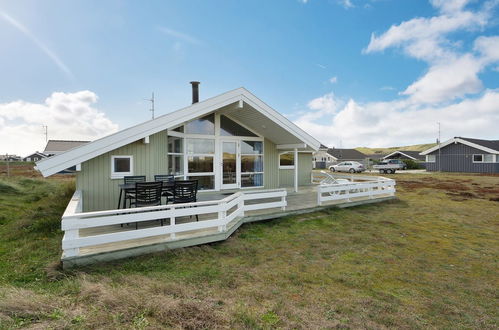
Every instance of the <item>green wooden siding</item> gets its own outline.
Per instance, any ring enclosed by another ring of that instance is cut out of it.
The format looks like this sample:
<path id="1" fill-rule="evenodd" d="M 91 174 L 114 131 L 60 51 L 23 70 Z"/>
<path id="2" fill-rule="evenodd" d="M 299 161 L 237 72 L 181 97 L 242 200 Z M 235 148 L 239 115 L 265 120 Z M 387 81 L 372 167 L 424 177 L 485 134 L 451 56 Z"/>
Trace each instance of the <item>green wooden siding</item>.
<path id="1" fill-rule="evenodd" d="M 82 191 L 83 195 L 83 212 L 100 210 L 113 209 L 117 207 L 119 194 L 119 189 L 118 184 L 123 183 L 123 179 L 111 179 L 111 155 L 129 155 L 133 156 L 133 163 L 134 175 L 146 175 L 147 180 L 153 180 L 155 174 L 166 174 L 167 170 L 167 137 L 166 132 L 161 132 L 150 136 L 150 143 L 146 144 L 141 140 L 135 142 L 119 148 L 82 163 L 81 170 L 77 175 L 77 189 Z"/>
<path id="2" fill-rule="evenodd" d="M 123 183 L 123 179 L 111 179 L 111 155 L 129 155 L 133 156 L 134 175 L 146 175 L 146 180 L 153 180 L 155 174 L 167 174 L 167 135 L 165 131 L 150 136 L 150 143 L 145 144 L 142 139 L 82 163 L 81 171 L 77 173 L 77 189 L 83 192 L 83 212 L 114 209 L 118 206 L 119 189 L 118 184 Z M 293 186 L 294 170 L 279 170 L 279 151 L 270 140 L 264 139 L 264 189 L 272 189 L 289 186 Z M 299 185 L 305 185 L 310 184 L 310 174 L 312 170 L 311 154 L 299 153 Z"/>
<path id="3" fill-rule="evenodd" d="M 279 175 L 278 162 L 279 160 L 278 151 L 275 144 L 265 138 L 264 143 L 264 185 L 265 189 L 274 189 L 279 187 Z"/>
<path id="4" fill-rule="evenodd" d="M 307 185 L 311 185 L 311 173 L 313 168 L 312 157 L 312 153 L 298 153 L 298 182 L 299 186 Z M 294 169 L 279 169 L 279 179 L 280 187 L 290 187 L 294 186 Z"/>

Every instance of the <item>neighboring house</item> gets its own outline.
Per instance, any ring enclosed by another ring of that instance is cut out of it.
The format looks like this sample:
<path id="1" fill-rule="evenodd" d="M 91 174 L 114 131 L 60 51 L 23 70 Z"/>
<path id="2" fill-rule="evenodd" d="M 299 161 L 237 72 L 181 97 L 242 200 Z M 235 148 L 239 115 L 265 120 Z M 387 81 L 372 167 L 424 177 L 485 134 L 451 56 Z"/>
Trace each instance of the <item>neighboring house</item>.
<path id="1" fill-rule="evenodd" d="M 119 184 L 123 183 L 123 177 L 130 175 L 145 175 L 150 182 L 156 174 L 173 174 L 178 179 L 196 179 L 202 191 L 232 191 L 242 189 L 293 187 L 296 192 L 299 185 L 311 185 L 312 153 L 319 150 L 320 143 L 285 117 L 270 107 L 244 88 L 239 88 L 200 102 L 193 83 L 193 104 L 189 106 L 126 129 L 38 162 L 37 169 L 46 177 L 73 166 L 77 168 L 76 187 L 82 194 L 83 211 L 115 209 L 120 192 Z"/>
<path id="2" fill-rule="evenodd" d="M 313 153 L 312 159 L 313 163 L 313 168 L 324 169 L 325 169 L 328 164 L 333 164 L 336 160 L 336 158 L 331 155 L 326 151 L 328 151 L 328 147 L 323 145 L 322 144 L 319 150 L 319 151 Z"/>
<path id="3" fill-rule="evenodd" d="M 455 137 L 436 146 L 421 152 L 421 155 L 425 156 L 426 166 L 427 171 L 463 172 L 484 173 L 499 173 L 499 140 L 487 140 L 459 137 Z"/>
<path id="4" fill-rule="evenodd" d="M 314 168 L 327 168 L 332 165 L 345 161 L 356 161 L 366 165 L 367 156 L 355 149 L 323 148 L 314 154 L 314 158 L 317 158 L 318 160 L 313 162 Z"/>
<path id="5" fill-rule="evenodd" d="M 23 159 L 19 156 L 15 155 L 4 154 L 6 155 L 0 155 L 0 161 L 20 161 Z"/>
<path id="6" fill-rule="evenodd" d="M 37 151 L 37 152 L 34 153 L 23 158 L 23 161 L 26 162 L 35 162 L 47 157 L 48 156 L 44 154 Z"/>
<path id="7" fill-rule="evenodd" d="M 59 154 L 63 152 L 67 151 L 85 144 L 89 143 L 91 141 L 83 141 L 63 140 L 48 140 L 47 144 L 43 153 L 48 156 L 58 155 Z"/>
<path id="8" fill-rule="evenodd" d="M 425 156 L 421 155 L 420 156 L 420 151 L 415 151 L 397 150 L 387 155 L 382 158 L 383 160 L 392 159 L 407 159 L 417 161 L 425 161 Z"/>

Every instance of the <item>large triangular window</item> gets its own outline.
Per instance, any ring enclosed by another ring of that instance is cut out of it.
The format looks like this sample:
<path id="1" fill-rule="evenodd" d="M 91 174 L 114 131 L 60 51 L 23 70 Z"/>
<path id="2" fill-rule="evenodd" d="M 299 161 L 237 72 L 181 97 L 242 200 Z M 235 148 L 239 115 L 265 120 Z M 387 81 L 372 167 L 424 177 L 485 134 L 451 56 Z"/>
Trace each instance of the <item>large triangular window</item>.
<path id="1" fill-rule="evenodd" d="M 221 114 L 220 119 L 220 134 L 223 136 L 240 136 L 253 137 L 257 137 L 257 135 L 227 117 Z"/>

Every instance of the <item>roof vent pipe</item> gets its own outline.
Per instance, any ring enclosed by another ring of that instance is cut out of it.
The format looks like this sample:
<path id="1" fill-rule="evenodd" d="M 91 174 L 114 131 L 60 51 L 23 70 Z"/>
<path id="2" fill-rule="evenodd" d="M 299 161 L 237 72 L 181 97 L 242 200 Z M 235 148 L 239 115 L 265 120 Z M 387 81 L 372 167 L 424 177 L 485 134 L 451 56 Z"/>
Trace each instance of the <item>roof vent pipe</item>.
<path id="1" fill-rule="evenodd" d="M 192 104 L 199 102 L 199 86 L 200 82 L 196 81 L 191 81 L 190 83 L 192 86 Z"/>

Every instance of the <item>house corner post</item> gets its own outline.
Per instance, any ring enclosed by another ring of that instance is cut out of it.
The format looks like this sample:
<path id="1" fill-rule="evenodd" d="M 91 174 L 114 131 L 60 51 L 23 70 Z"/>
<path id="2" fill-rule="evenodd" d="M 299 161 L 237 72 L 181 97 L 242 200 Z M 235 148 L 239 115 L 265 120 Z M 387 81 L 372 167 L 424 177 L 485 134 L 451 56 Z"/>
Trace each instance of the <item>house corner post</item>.
<path id="1" fill-rule="evenodd" d="M 298 192 L 298 161 L 299 163 L 298 154 L 298 149 L 296 148 L 294 148 L 294 192 Z"/>

